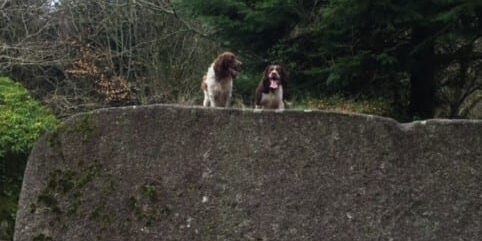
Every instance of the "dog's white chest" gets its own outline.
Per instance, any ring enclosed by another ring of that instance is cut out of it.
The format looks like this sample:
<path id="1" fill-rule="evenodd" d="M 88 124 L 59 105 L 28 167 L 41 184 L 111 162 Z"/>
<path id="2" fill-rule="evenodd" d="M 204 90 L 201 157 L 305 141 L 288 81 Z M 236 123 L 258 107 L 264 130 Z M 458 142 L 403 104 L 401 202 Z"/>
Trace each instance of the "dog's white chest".
<path id="1" fill-rule="evenodd" d="M 212 83 L 211 87 L 213 92 L 230 92 L 232 89 L 233 84 L 232 80 L 229 80 L 222 83 L 216 82 Z"/>
<path id="2" fill-rule="evenodd" d="M 270 93 L 262 93 L 262 95 L 261 102 L 270 103 L 274 101 L 280 100 L 279 99 L 278 95 L 272 92 L 268 92 Z"/>
<path id="3" fill-rule="evenodd" d="M 283 91 L 281 85 L 276 91 L 267 93 L 262 93 L 261 100 L 261 105 L 272 109 L 277 109 L 281 106 L 283 106 Z"/>

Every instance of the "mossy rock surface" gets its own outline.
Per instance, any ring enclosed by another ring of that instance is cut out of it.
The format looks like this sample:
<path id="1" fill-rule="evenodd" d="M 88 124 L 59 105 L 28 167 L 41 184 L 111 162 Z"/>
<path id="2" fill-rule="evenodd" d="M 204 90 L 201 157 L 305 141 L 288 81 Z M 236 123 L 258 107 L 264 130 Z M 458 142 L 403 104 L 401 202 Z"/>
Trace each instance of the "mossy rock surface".
<path id="1" fill-rule="evenodd" d="M 280 113 L 265 111 L 257 114 L 251 110 L 193 108 L 164 105 L 104 109 L 75 116 L 67 121 L 55 133 L 45 134 L 35 146 L 28 163 L 18 212 L 15 241 L 48 240 L 82 241 L 87 240 L 203 240 L 207 241 L 220 240 L 331 240 L 480 240 L 482 210 L 479 205 L 482 195 L 482 121 L 437 120 L 400 124 L 390 119 L 366 115 L 318 112 L 287 111 Z"/>

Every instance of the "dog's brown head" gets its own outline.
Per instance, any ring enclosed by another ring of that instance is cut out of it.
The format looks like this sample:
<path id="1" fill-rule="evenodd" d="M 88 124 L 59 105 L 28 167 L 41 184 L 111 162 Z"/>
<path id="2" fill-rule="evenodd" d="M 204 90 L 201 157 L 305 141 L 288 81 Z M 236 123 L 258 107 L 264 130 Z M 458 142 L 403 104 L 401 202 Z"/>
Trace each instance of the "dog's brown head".
<path id="1" fill-rule="evenodd" d="M 268 65 L 264 72 L 263 79 L 264 92 L 274 91 L 278 89 L 282 85 L 285 90 L 287 86 L 287 73 L 285 69 L 280 65 Z"/>
<path id="2" fill-rule="evenodd" d="M 216 77 L 221 79 L 224 78 L 230 77 L 235 78 L 238 76 L 241 71 L 242 62 L 238 60 L 238 59 L 233 53 L 229 52 L 225 52 L 221 54 L 220 54 L 215 61 L 214 65 L 214 69 Z"/>

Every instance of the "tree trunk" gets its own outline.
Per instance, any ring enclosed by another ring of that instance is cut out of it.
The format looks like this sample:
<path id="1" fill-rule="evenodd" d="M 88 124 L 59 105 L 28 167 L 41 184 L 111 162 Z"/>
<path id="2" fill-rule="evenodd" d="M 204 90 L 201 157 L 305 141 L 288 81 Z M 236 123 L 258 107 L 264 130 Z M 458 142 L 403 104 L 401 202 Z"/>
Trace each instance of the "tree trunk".
<path id="1" fill-rule="evenodd" d="M 436 68 L 434 45 L 432 41 L 427 39 L 431 37 L 431 33 L 426 29 L 422 28 L 414 30 L 412 40 L 412 46 L 417 46 L 418 50 L 415 50 L 411 57 L 410 75 L 410 101 L 409 114 L 414 118 L 419 118 L 423 119 L 432 118 L 434 114 L 435 104 L 435 84 L 434 75 Z"/>

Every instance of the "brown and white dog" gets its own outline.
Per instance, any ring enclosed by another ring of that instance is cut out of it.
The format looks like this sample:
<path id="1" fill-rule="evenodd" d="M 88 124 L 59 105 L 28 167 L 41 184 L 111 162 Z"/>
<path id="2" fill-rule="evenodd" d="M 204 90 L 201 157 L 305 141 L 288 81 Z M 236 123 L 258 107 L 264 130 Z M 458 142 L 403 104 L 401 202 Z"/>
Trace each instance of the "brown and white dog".
<path id="1" fill-rule="evenodd" d="M 256 90 L 256 98 L 255 102 L 256 106 L 255 109 L 271 109 L 284 110 L 285 106 L 285 98 L 287 86 L 287 73 L 283 67 L 279 65 L 269 65 L 264 72 L 263 77 Z"/>
<path id="2" fill-rule="evenodd" d="M 233 53 L 229 52 L 224 52 L 218 56 L 210 66 L 207 73 L 203 78 L 202 82 L 201 87 L 204 93 L 204 97 L 203 106 L 208 107 L 228 107 L 230 103 L 232 95 L 233 81 L 239 74 L 241 70 L 242 63 Z"/>

